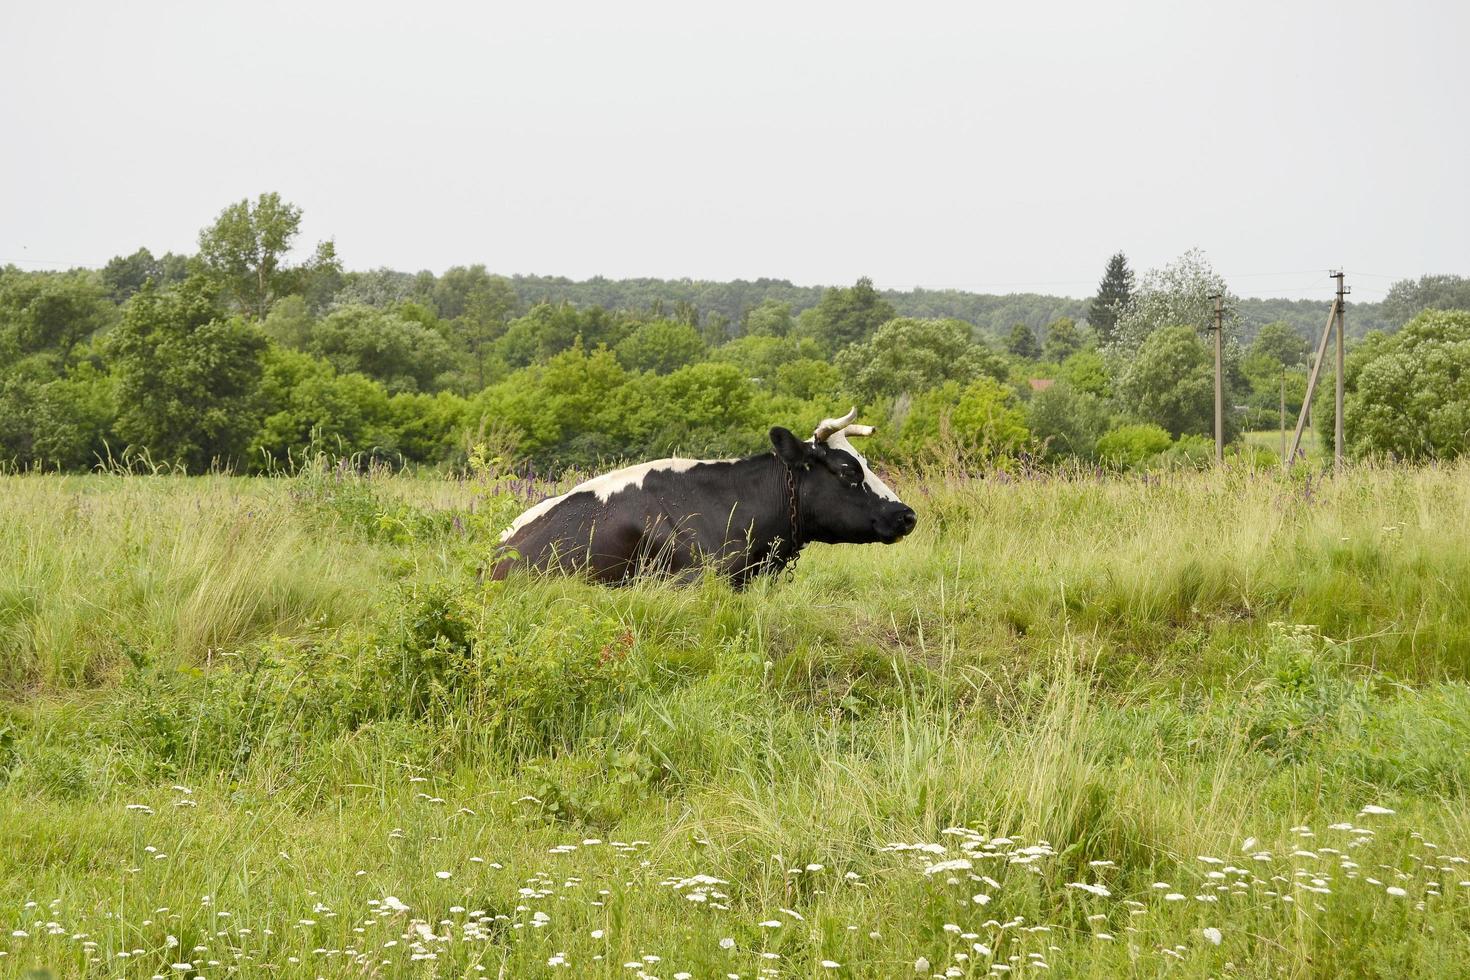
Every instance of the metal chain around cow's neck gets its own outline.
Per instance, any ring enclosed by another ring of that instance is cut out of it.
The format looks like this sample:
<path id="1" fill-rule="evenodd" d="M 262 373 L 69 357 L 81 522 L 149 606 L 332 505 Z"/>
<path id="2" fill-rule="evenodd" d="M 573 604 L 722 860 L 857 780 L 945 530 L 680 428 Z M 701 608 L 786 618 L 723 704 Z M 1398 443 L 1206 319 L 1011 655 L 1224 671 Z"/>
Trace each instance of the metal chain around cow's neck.
<path id="1" fill-rule="evenodd" d="M 789 464 L 777 455 L 784 469 L 787 492 L 790 534 L 793 551 L 790 561 L 794 561 L 799 554 L 801 546 L 801 533 L 799 514 L 799 483 Z"/>

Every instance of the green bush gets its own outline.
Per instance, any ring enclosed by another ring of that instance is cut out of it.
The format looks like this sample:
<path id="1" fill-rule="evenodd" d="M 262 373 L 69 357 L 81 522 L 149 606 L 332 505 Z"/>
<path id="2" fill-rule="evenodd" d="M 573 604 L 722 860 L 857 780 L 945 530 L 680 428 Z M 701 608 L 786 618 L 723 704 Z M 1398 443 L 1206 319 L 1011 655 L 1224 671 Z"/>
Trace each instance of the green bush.
<path id="1" fill-rule="evenodd" d="M 1128 467 L 1138 466 L 1151 457 L 1168 449 L 1172 443 L 1169 433 L 1159 425 L 1145 423 L 1126 425 L 1112 429 L 1099 438 L 1096 445 L 1096 453 L 1101 460 L 1115 466 Z"/>
<path id="2" fill-rule="evenodd" d="M 1392 336 L 1372 335 L 1355 351 L 1345 374 L 1347 393 L 1344 411 L 1345 439 L 1355 456 L 1391 455 L 1406 460 L 1449 459 L 1470 452 L 1470 311 L 1425 310 Z M 1324 397 L 1326 411 L 1317 412 L 1318 425 L 1330 434 L 1333 430 L 1332 402 Z"/>
<path id="3" fill-rule="evenodd" d="M 1153 457 L 1152 462 L 1168 468 L 1181 469 L 1204 469 L 1214 462 L 1214 442 L 1212 438 L 1196 435 L 1184 435 L 1163 451 Z"/>
<path id="4" fill-rule="evenodd" d="M 1044 448 L 1045 458 L 1054 459 L 1070 456 L 1087 460 L 1094 457 L 1098 440 L 1108 428 L 1108 414 L 1105 404 L 1097 396 L 1075 389 L 1065 382 L 1058 382 L 1051 387 L 1032 395 L 1027 414 L 1031 431 Z"/>
<path id="5" fill-rule="evenodd" d="M 916 462 L 943 459 L 960 459 L 971 463 L 984 464 L 1015 456 L 1032 445 L 1032 436 L 1014 392 L 989 376 L 982 376 L 965 386 L 951 381 L 915 397 L 898 433 L 895 447 L 900 458 Z"/>

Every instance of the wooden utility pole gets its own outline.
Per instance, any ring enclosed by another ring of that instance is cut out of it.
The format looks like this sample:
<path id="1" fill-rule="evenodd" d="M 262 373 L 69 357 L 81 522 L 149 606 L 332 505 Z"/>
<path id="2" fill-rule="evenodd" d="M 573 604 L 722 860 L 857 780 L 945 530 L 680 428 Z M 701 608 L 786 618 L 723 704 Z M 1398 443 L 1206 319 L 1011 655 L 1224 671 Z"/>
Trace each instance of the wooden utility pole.
<path id="1" fill-rule="evenodd" d="M 1309 375 L 1305 397 L 1295 428 L 1287 460 L 1288 467 L 1294 462 L 1300 451 L 1301 438 L 1306 424 L 1320 371 L 1338 314 L 1340 301 L 1334 298 Z"/>
<path id="2" fill-rule="evenodd" d="M 1341 475 L 1344 463 L 1344 398 L 1345 376 L 1345 307 L 1344 298 L 1347 292 L 1344 286 L 1344 272 L 1336 271 L 1330 275 L 1337 280 L 1336 300 L 1335 304 L 1337 323 L 1334 440 L 1334 470 Z"/>
<path id="3" fill-rule="evenodd" d="M 1224 433 L 1223 424 L 1223 386 L 1222 363 L 1223 335 L 1223 294 L 1215 294 L 1211 297 L 1214 301 L 1215 367 L 1214 414 L 1215 456 L 1217 465 L 1223 464 Z"/>
<path id="4" fill-rule="evenodd" d="M 1286 383 L 1287 371 L 1284 365 L 1281 370 L 1279 423 L 1281 438 L 1281 456 L 1284 468 L 1288 465 L 1287 458 L 1287 438 L 1285 424 L 1286 390 Z"/>

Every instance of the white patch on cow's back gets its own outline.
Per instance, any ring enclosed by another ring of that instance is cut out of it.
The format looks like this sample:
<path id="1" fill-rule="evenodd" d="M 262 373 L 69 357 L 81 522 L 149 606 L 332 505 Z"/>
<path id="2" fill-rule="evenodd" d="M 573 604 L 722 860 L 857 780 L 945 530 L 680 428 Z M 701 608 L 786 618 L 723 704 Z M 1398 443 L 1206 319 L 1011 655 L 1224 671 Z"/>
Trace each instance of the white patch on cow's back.
<path id="1" fill-rule="evenodd" d="M 855 456 L 862 468 L 866 486 L 880 498 L 896 502 L 900 501 L 898 495 L 890 488 L 872 471 L 863 455 L 854 448 L 843 433 L 839 432 L 829 437 L 826 443 L 829 447 L 841 450 Z"/>
<path id="2" fill-rule="evenodd" d="M 570 496 L 583 492 L 593 492 L 600 502 L 606 503 L 614 494 L 630 487 L 641 487 L 643 480 L 649 473 L 657 471 L 684 472 L 699 464 L 722 461 L 679 458 L 669 458 L 638 464 L 592 478 L 574 487 L 566 493 L 539 502 L 521 514 L 500 536 L 500 542 L 504 543 L 520 530 L 548 512 Z"/>

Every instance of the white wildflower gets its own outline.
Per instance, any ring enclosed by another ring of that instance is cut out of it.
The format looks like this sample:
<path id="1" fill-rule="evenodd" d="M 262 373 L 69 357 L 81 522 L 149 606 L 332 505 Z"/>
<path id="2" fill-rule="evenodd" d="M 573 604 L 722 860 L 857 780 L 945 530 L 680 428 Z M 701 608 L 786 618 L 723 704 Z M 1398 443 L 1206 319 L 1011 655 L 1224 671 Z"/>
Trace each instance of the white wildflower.
<path id="1" fill-rule="evenodd" d="M 1080 882 L 1068 883 L 1066 887 L 1080 889 L 1101 897 L 1110 897 L 1111 893 L 1105 886 L 1098 884 L 1091 884 Z"/>
<path id="2" fill-rule="evenodd" d="M 1222 933 L 1218 928 L 1212 927 L 1207 927 L 1202 930 L 1203 937 L 1214 945 L 1219 946 L 1222 941 Z"/>
<path id="3" fill-rule="evenodd" d="M 973 868 L 972 862 L 967 859 L 960 858 L 936 863 L 928 866 L 924 869 L 924 873 L 930 876 L 941 873 L 956 871 L 969 870 Z"/>

